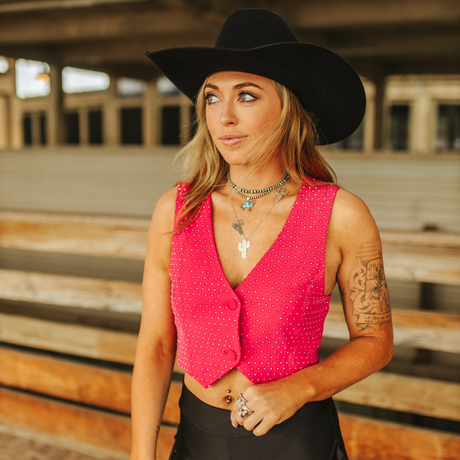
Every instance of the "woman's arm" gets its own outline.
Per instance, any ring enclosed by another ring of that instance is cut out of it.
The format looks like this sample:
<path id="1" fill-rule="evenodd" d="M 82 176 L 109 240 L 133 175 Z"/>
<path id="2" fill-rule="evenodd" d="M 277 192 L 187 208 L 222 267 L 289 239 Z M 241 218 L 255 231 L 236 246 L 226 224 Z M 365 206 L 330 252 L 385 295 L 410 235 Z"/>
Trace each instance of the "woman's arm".
<path id="1" fill-rule="evenodd" d="M 318 364 L 308 367 L 292 375 L 276 381 L 249 387 L 243 394 L 248 401 L 248 407 L 256 412 L 244 421 L 244 427 L 258 435 L 263 435 L 272 427 L 291 417 L 301 406 L 310 401 L 318 401 L 323 400 L 341 391 L 377 371 L 387 364 L 392 357 L 393 337 L 389 299 L 383 268 L 380 238 L 376 225 L 368 209 L 360 199 L 345 191 L 339 189 L 328 229 L 327 251 L 335 255 L 333 269 L 340 289 L 345 317 L 350 335 L 350 341 Z M 242 424 L 243 420 L 236 415 L 239 405 L 235 403 L 231 417 L 234 424 Z"/>
<path id="2" fill-rule="evenodd" d="M 156 446 L 163 413 L 170 384 L 176 349 L 176 333 L 170 300 L 171 294 L 171 284 L 169 274 L 172 234 L 176 194 L 177 188 L 167 192 L 159 201 L 155 209 L 149 231 L 143 281 L 143 305 L 141 325 L 138 340 L 133 374 L 132 393 L 132 430 L 133 434 L 131 460 L 154 460 L 156 456 Z"/>

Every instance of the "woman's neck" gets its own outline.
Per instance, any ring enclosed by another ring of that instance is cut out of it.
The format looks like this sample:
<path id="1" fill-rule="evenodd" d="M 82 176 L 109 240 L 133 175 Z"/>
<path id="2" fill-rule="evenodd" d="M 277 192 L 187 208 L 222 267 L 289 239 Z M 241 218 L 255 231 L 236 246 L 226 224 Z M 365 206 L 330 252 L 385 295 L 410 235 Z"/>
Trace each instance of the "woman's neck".
<path id="1" fill-rule="evenodd" d="M 263 189 L 274 185 L 281 179 L 285 172 L 279 165 L 270 165 L 263 168 L 252 173 L 247 178 L 248 171 L 248 167 L 238 166 L 233 166 L 231 165 L 229 170 L 231 179 L 234 184 L 241 188 L 248 189 Z"/>

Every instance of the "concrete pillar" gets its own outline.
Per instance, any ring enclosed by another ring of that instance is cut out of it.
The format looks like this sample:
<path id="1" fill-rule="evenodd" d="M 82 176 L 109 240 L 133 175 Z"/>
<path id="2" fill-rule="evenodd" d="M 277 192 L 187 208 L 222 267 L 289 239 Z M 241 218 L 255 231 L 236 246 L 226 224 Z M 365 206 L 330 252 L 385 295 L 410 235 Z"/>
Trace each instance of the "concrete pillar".
<path id="1" fill-rule="evenodd" d="M 369 81 L 365 81 L 365 87 L 367 100 L 365 117 L 363 121 L 364 125 L 363 130 L 363 152 L 366 154 L 371 154 L 374 149 L 375 115 L 375 85 Z"/>
<path id="2" fill-rule="evenodd" d="M 121 136 L 120 129 L 121 128 L 120 123 L 119 109 L 117 101 L 116 82 L 116 77 L 111 76 L 110 83 L 110 87 L 104 92 L 103 119 L 103 144 L 112 147 L 119 145 Z"/>
<path id="3" fill-rule="evenodd" d="M 372 78 L 372 80 L 375 86 L 374 113 L 374 139 L 373 146 L 374 150 L 381 150 L 385 148 L 386 121 L 385 89 L 386 91 L 386 75 L 381 74 Z"/>
<path id="4" fill-rule="evenodd" d="M 16 60 L 9 58 L 9 69 L 11 89 L 9 101 L 9 147 L 14 150 L 22 149 L 24 145 L 24 138 L 23 129 L 21 104 L 16 92 L 16 80 L 15 61 Z"/>
<path id="5" fill-rule="evenodd" d="M 434 131 L 435 124 L 432 123 L 432 112 L 434 112 L 434 108 L 431 100 L 431 96 L 427 90 L 426 85 L 421 82 L 417 83 L 417 97 L 411 107 L 409 126 L 409 138 L 410 148 L 414 153 L 422 155 L 429 154 L 432 150 Z"/>
<path id="6" fill-rule="evenodd" d="M 50 90 L 48 111 L 47 116 L 47 141 L 49 146 L 56 146 L 64 143 L 65 135 L 65 123 L 63 101 L 62 78 L 62 65 L 50 64 L 50 82 L 51 86 Z"/>
<path id="7" fill-rule="evenodd" d="M 157 79 L 146 82 L 146 91 L 143 100 L 143 117 L 142 121 L 143 143 L 146 146 L 154 146 L 160 144 L 160 133 L 159 112 L 157 86 Z"/>
<path id="8" fill-rule="evenodd" d="M 0 96 L 0 150 L 5 150 L 9 148 L 10 141 L 9 130 L 9 122 L 8 124 L 9 116 L 9 98 L 5 96 Z"/>
<path id="9" fill-rule="evenodd" d="M 10 148 L 11 140 L 11 126 L 10 103 L 10 99 L 15 96 L 15 63 L 14 59 L 9 58 L 8 61 L 9 68 L 8 72 L 4 74 L 0 74 L 0 150 L 4 150 Z"/>
<path id="10" fill-rule="evenodd" d="M 24 148 L 24 136 L 23 131 L 22 112 L 19 98 L 13 95 L 10 100 L 10 130 L 11 128 L 10 147 L 14 150 L 18 150 Z"/>

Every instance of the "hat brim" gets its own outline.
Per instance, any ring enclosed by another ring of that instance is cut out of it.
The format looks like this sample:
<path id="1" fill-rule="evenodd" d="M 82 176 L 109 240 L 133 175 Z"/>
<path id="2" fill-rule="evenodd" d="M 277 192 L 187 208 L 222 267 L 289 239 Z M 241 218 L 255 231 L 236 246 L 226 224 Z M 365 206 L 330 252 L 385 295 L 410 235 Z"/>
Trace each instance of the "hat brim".
<path id="1" fill-rule="evenodd" d="M 366 99 L 362 82 L 352 67 L 342 58 L 328 49 L 311 44 L 290 42 L 273 44 L 246 50 L 200 47 L 185 47 L 171 48 L 145 54 L 177 88 L 193 101 L 199 89 L 208 75 L 221 71 L 239 71 L 264 76 L 284 85 L 296 94 L 304 108 L 316 115 L 318 131 L 320 135 L 319 144 L 323 145 L 335 143 L 348 137 L 357 129 L 363 118 L 366 105 Z"/>

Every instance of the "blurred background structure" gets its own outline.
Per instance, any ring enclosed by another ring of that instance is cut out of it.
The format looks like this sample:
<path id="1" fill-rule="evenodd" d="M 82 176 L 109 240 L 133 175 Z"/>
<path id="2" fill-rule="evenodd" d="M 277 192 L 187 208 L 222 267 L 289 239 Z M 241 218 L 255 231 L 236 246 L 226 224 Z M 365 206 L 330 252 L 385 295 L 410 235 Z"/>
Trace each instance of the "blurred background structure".
<path id="1" fill-rule="evenodd" d="M 396 330 L 396 355 L 385 370 L 336 396 L 350 459 L 459 459 L 460 445 L 460 4 L 457 0 L 174 0 L 0 0 L 0 423 L 127 454 L 130 445 L 129 388 L 140 310 L 140 284 L 148 220 L 160 195 L 179 180 L 178 165 L 173 165 L 174 152 L 193 135 L 193 105 L 144 57 L 144 51 L 184 45 L 212 46 L 228 13 L 242 7 L 265 7 L 282 14 L 301 40 L 330 48 L 348 60 L 362 77 L 369 102 L 362 126 L 346 141 L 321 149 L 344 187 L 364 199 L 381 229 Z M 160 460 L 166 458 L 177 421 L 181 371 L 177 368 L 160 436 Z M 327 323 L 321 354 L 327 355 L 346 340 L 347 333 L 335 295 Z"/>

